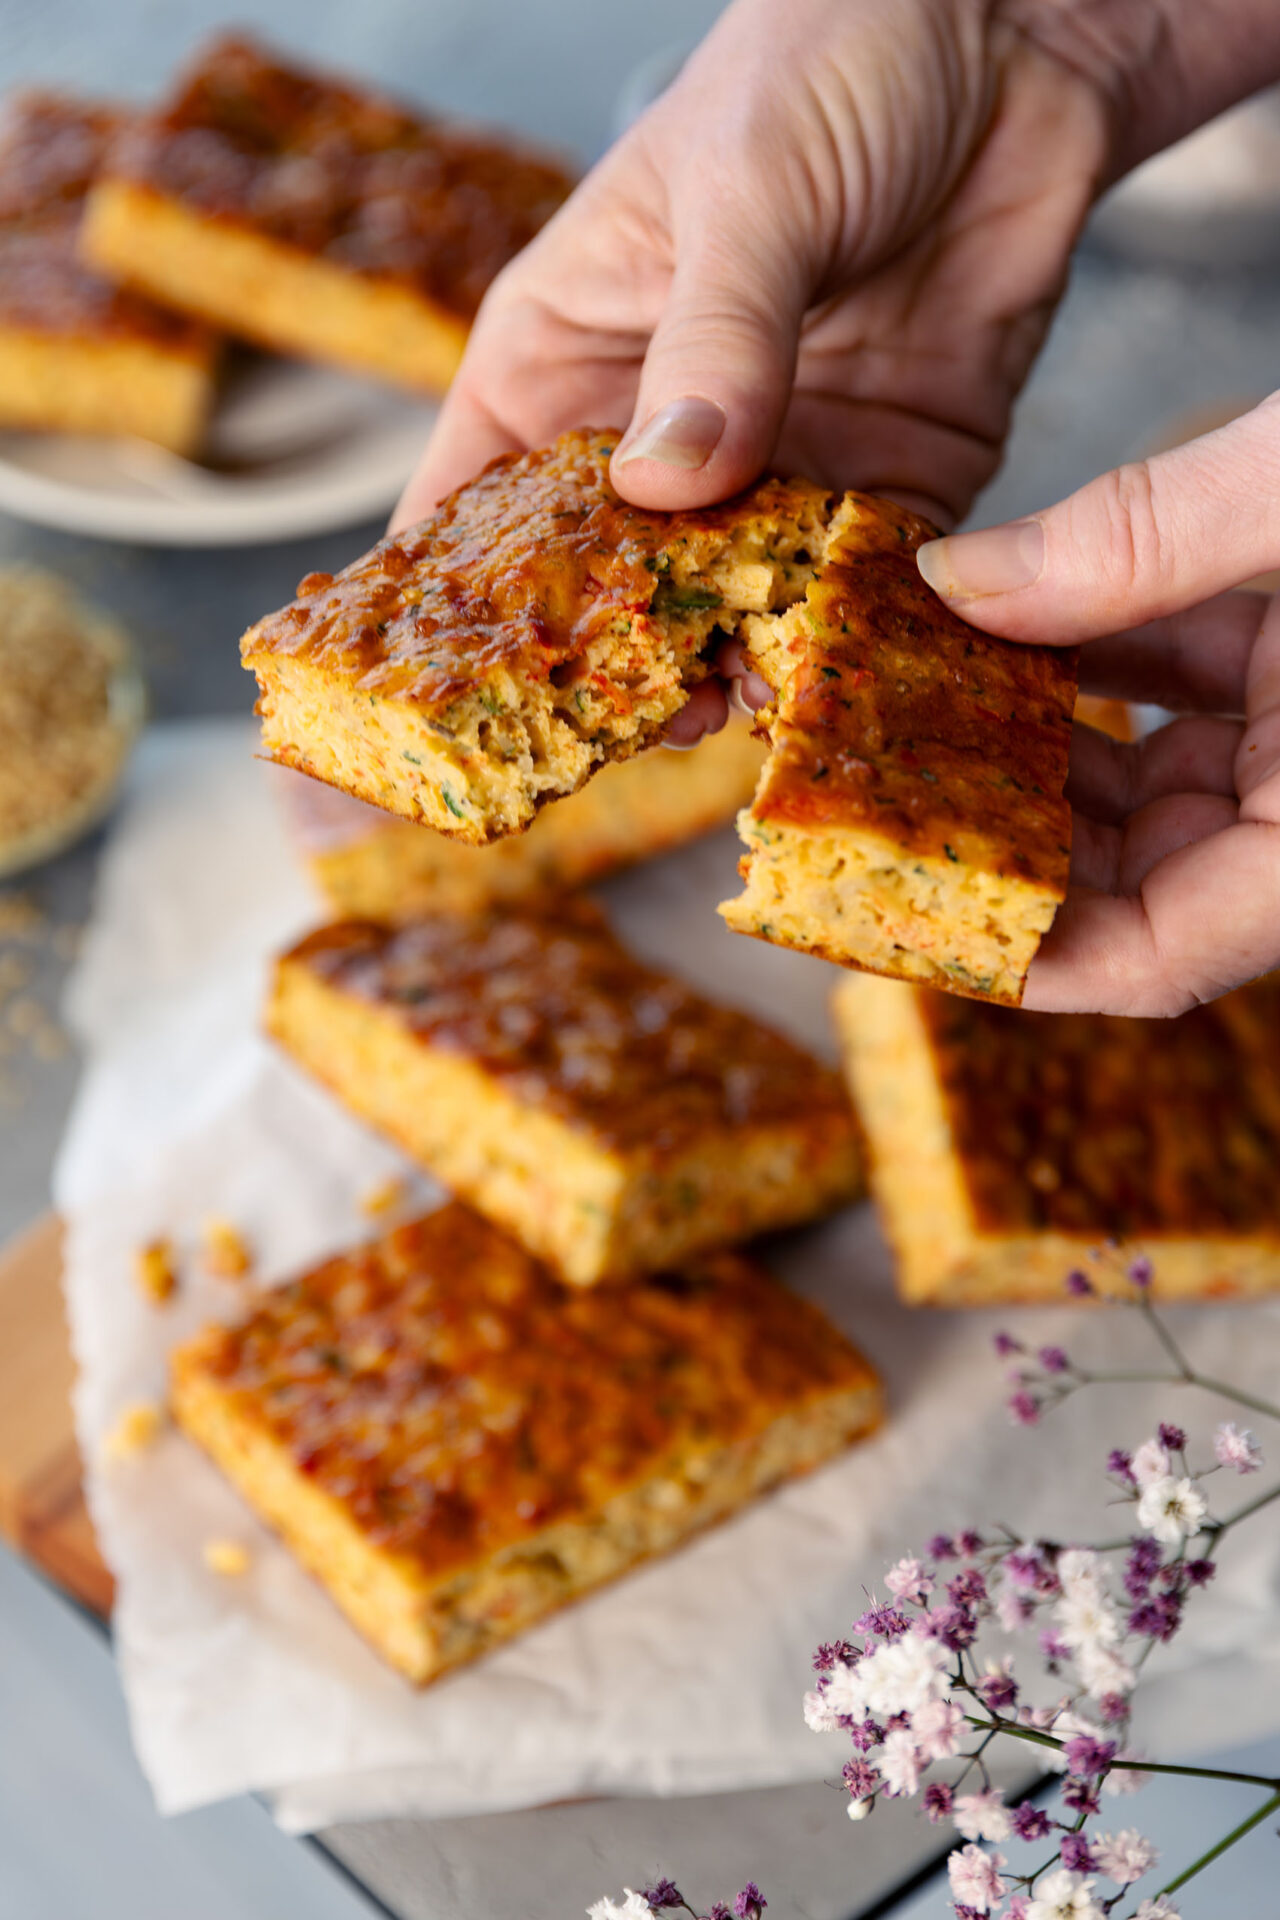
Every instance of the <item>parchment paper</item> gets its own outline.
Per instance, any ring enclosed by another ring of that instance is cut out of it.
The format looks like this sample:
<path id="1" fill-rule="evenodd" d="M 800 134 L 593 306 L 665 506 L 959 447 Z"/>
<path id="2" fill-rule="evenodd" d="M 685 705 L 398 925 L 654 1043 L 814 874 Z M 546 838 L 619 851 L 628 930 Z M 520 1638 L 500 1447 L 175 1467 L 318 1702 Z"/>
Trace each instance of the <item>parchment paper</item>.
<path id="1" fill-rule="evenodd" d="M 134 1249 L 161 1231 L 193 1248 L 205 1215 L 226 1214 L 251 1238 L 269 1279 L 369 1234 L 359 1197 L 404 1163 L 256 1037 L 267 958 L 320 915 L 286 839 L 276 784 L 294 777 L 256 763 L 247 722 L 158 727 L 145 743 L 104 864 L 96 914 L 71 993 L 70 1014 L 87 1048 L 88 1066 L 56 1173 L 57 1200 L 68 1222 L 67 1293 L 79 1374 L 76 1414 L 98 1537 L 119 1581 L 115 1631 L 137 1749 L 161 1808 L 176 1812 L 248 1788 L 271 1790 L 280 1820 L 292 1829 L 410 1810 L 437 1816 L 498 1810 L 580 1795 L 697 1793 L 838 1775 L 845 1743 L 807 1731 L 799 1711 L 814 1644 L 843 1632 L 890 1560 L 938 1530 L 1003 1518 L 1016 1528 L 1085 1538 L 1114 1530 L 1101 1469 L 1107 1446 L 1139 1442 L 1160 1417 L 1188 1418 L 1204 1452 L 1218 1408 L 1166 1389 L 1111 1389 L 1084 1397 L 1036 1433 L 1010 1430 L 989 1338 L 998 1323 L 1113 1360 L 1120 1342 L 1146 1357 L 1136 1319 L 1054 1308 L 997 1315 L 905 1311 L 893 1301 L 887 1257 L 868 1206 L 771 1244 L 769 1262 L 861 1343 L 886 1374 L 893 1416 L 882 1434 L 684 1549 L 568 1610 L 478 1664 L 418 1693 L 388 1671 L 189 1443 L 173 1432 L 137 1459 L 107 1464 L 102 1443 L 126 1403 L 163 1394 L 165 1349 L 211 1317 L 235 1312 L 236 1288 L 191 1271 L 175 1304 L 160 1311 L 140 1299 L 131 1274 Z M 1264 1519 L 1226 1544 L 1220 1577 L 1143 1687 L 1142 1730 L 1167 1750 L 1249 1739 L 1280 1727 L 1280 1528 Z M 829 1052 L 829 968 L 728 934 L 712 910 L 735 886 L 736 840 L 726 832 L 599 890 L 634 946 Z M 1280 1302 L 1180 1312 L 1175 1323 L 1207 1369 L 1276 1390 Z M 239 1580 L 206 1571 L 201 1548 L 213 1536 L 245 1541 L 253 1562 Z"/>

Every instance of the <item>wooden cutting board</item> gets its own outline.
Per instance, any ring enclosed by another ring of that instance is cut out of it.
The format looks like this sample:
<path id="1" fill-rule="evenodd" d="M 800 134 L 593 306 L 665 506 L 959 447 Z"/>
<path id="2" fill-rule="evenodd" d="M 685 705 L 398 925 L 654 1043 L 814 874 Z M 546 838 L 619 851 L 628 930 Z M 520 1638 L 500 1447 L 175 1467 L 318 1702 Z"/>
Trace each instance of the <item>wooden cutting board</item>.
<path id="1" fill-rule="evenodd" d="M 80 1461 L 74 1437 L 70 1399 L 74 1373 L 60 1287 L 62 1229 L 56 1216 L 48 1213 L 0 1251 L 0 1533 L 66 1592 L 99 1615 L 110 1612 L 114 1582 L 99 1555 L 82 1490 Z"/>

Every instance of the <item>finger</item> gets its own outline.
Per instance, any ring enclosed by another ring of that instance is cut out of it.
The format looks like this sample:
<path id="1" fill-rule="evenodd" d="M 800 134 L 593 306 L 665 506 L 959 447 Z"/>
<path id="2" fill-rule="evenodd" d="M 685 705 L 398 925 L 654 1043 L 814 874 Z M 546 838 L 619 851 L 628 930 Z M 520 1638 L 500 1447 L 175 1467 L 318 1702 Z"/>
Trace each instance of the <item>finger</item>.
<path id="1" fill-rule="evenodd" d="M 1280 556 L 1280 393 L 1252 412 L 1199 440 L 1105 474 L 1058 505 L 1027 520 L 929 543 L 920 550 L 919 563 L 925 579 L 966 619 L 990 632 L 1021 640 L 1066 643 L 1116 633 L 1198 603 L 1275 565 Z"/>
<path id="2" fill-rule="evenodd" d="M 389 532 L 396 532 L 424 518 L 449 493 L 479 473 L 494 457 L 526 449 L 489 411 L 469 386 L 454 382 L 418 466 L 401 495 L 389 522 Z"/>
<path id="3" fill-rule="evenodd" d="M 1166 1016 L 1179 1013 L 1280 965 L 1280 824 L 1240 821 L 1192 842 L 1158 862 L 1147 874 L 1136 894 L 1115 896 L 1082 888 L 1070 892 L 1030 969 L 1023 1005 L 1043 1012 L 1094 1011 L 1135 1016 Z"/>
<path id="4" fill-rule="evenodd" d="M 739 641 L 726 641 L 717 651 L 715 657 L 716 671 L 726 683 L 730 702 L 745 716 L 750 717 L 773 700 L 774 694 L 768 683 L 754 668 L 750 656 Z"/>
<path id="5" fill-rule="evenodd" d="M 1240 796 L 1243 819 L 1280 824 L 1280 594 L 1268 606 L 1250 665 L 1246 695 L 1248 722 L 1238 750 L 1235 765 L 1236 789 Z"/>
<path id="6" fill-rule="evenodd" d="M 710 204 L 700 200 L 693 219 L 677 234 L 675 272 L 643 364 L 633 420 L 613 457 L 610 476 L 621 495 L 639 506 L 663 509 L 687 509 L 721 500 L 754 480 L 772 456 L 792 386 L 801 323 L 811 289 L 783 222 L 762 223 L 760 208 L 745 195 L 720 195 Z"/>
<path id="7" fill-rule="evenodd" d="M 1242 735 L 1241 725 L 1227 720 L 1198 716 L 1175 721 L 1133 742 L 1121 742 L 1078 723 L 1072 730 L 1067 796 L 1075 809 L 1099 822 L 1118 824 L 1152 801 L 1183 792 L 1235 797 L 1235 759 Z"/>
<path id="8" fill-rule="evenodd" d="M 1202 604 L 1125 632 L 1096 640 L 1081 655 L 1081 689 L 1090 693 L 1159 705 L 1174 711 L 1189 710 L 1223 714 L 1243 714 L 1250 657 L 1268 601 L 1264 594 L 1235 591 L 1213 597 Z"/>
<path id="9" fill-rule="evenodd" d="M 673 717 L 668 726 L 663 744 L 668 747 L 682 749 L 694 746 L 705 736 L 717 733 L 728 723 L 728 708 L 724 688 L 714 680 L 707 680 L 698 684 L 692 691 L 687 702 Z"/>

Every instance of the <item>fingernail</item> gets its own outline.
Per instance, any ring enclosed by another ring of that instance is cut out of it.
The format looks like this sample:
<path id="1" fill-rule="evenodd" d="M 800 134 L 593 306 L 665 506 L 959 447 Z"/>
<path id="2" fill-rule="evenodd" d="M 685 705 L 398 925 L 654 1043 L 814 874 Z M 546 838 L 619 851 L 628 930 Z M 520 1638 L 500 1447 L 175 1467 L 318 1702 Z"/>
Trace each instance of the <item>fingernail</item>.
<path id="1" fill-rule="evenodd" d="M 672 401 L 655 413 L 630 439 L 625 441 L 615 457 L 619 465 L 643 459 L 687 470 L 703 467 L 717 446 L 725 430 L 726 417 L 722 408 L 710 400 L 689 396 Z"/>
<path id="2" fill-rule="evenodd" d="M 773 701 L 773 693 L 762 677 L 752 672 L 741 676 L 735 675 L 728 681 L 728 699 L 731 706 L 748 719 L 754 720 L 759 709 Z"/>
<path id="3" fill-rule="evenodd" d="M 1044 535 L 1040 522 L 1032 518 L 996 527 L 930 541 L 917 550 L 917 564 L 924 579 L 944 600 L 961 601 L 1002 594 L 1030 586 L 1039 578 L 1044 562 Z"/>

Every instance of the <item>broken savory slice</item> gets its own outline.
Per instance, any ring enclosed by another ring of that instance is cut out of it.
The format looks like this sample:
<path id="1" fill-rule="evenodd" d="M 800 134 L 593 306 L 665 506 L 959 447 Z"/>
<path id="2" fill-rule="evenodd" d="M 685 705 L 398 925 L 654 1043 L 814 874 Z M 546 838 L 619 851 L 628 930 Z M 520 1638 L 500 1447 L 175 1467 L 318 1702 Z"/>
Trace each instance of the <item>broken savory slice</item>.
<path id="1" fill-rule="evenodd" d="M 268 1031 L 354 1111 L 399 1142 L 420 1163 L 576 1285 L 625 1279 L 680 1262 L 695 1252 L 812 1218 L 857 1196 L 861 1184 L 856 1125 L 839 1075 L 776 1032 L 630 957 L 589 902 L 568 898 L 545 917 L 502 911 L 467 919 L 438 914 L 395 929 L 344 921 L 315 933 L 280 960 L 266 1018 Z"/>
<path id="2" fill-rule="evenodd" d="M 834 996 L 850 1081 L 866 1131 L 872 1187 L 897 1259 L 900 1291 L 908 1302 L 947 1305 L 1063 1301 L 1067 1273 L 1083 1264 L 1096 1292 L 1130 1294 L 1127 1263 L 1138 1252 L 1152 1260 L 1158 1299 L 1216 1299 L 1280 1290 L 1280 1071 L 1274 1044 L 1280 1026 L 1280 974 L 1172 1020 L 1011 1012 L 880 979 L 849 978 Z M 1111 1258 L 1089 1259 L 1113 1237 L 1128 1250 Z"/>
<path id="3" fill-rule="evenodd" d="M 0 134 L 0 426 L 143 438 L 185 455 L 197 450 L 211 400 L 218 343 L 207 329 L 118 287 L 80 262 L 76 245 L 86 195 L 123 120 L 115 112 L 55 95 L 31 92 L 9 102 Z"/>
<path id="4" fill-rule="evenodd" d="M 307 779 L 289 780 L 287 795 L 291 823 L 313 878 L 334 914 L 397 923 L 437 911 L 474 912 L 499 903 L 535 903 L 605 877 L 637 861 L 651 858 L 730 822 L 750 797 L 764 761 L 764 749 L 743 720 L 735 719 L 692 752 L 660 752 L 605 766 L 599 776 L 558 805 L 540 811 L 529 831 L 478 848 L 408 823 Z"/>
<path id="5" fill-rule="evenodd" d="M 408 1679 L 423 1684 L 726 1515 L 783 1479 L 809 1470 L 875 1426 L 881 1414 L 881 1391 L 872 1369 L 820 1312 L 736 1254 L 713 1254 L 687 1271 L 637 1282 L 620 1312 L 615 1298 L 563 1290 L 516 1244 L 456 1203 L 260 1296 L 244 1320 L 206 1331 L 173 1356 L 170 1397 L 177 1420 L 329 1593 L 373 1647 Z"/>
<path id="6" fill-rule="evenodd" d="M 1065 893 L 1070 853 L 1070 809 L 1064 795 L 1076 675 L 1074 651 L 994 641 L 947 614 L 919 574 L 914 552 L 933 529 L 902 509 L 848 494 L 832 517 L 820 568 L 801 602 L 779 619 L 746 619 L 745 642 L 778 695 L 767 720 L 772 750 L 751 806 L 741 815 L 743 893 L 720 909 L 732 929 L 882 974 L 923 981 L 957 993 L 1017 1005 L 1029 967 Z"/>
<path id="7" fill-rule="evenodd" d="M 416 528 L 389 538 L 338 576 L 310 575 L 293 604 L 248 631 L 241 653 L 259 680 L 265 744 L 275 758 L 399 814 L 475 844 L 524 829 L 544 802 L 575 791 L 603 765 L 652 744 L 710 666 L 714 638 L 737 632 L 777 697 L 761 719 L 773 748 L 756 801 L 741 824 L 749 839 L 747 895 L 727 915 L 735 928 L 850 964 L 934 979 L 957 990 L 1012 1000 L 1066 886 L 1070 813 L 1062 796 L 1076 671 L 1070 650 L 1014 646 L 978 633 L 953 616 L 919 579 L 913 554 L 932 529 L 905 510 L 861 496 L 834 497 L 808 482 L 768 479 L 724 505 L 667 516 L 624 504 L 607 482 L 613 435 L 569 432 L 551 448 L 496 462 Z"/>
<path id="8" fill-rule="evenodd" d="M 573 182 L 559 165 L 516 145 L 437 122 L 380 95 L 284 64 L 248 39 L 219 38 L 202 53 L 167 104 L 118 144 L 89 204 L 83 240 L 88 260 L 125 283 L 267 347 L 382 375 L 415 389 L 444 391 L 458 365 L 477 306 L 490 282 L 566 197 Z"/>

